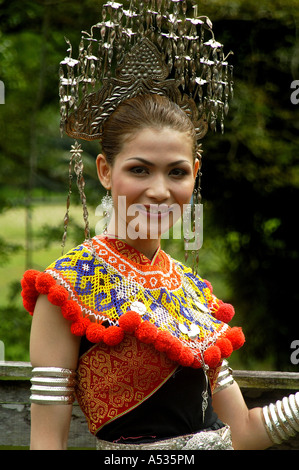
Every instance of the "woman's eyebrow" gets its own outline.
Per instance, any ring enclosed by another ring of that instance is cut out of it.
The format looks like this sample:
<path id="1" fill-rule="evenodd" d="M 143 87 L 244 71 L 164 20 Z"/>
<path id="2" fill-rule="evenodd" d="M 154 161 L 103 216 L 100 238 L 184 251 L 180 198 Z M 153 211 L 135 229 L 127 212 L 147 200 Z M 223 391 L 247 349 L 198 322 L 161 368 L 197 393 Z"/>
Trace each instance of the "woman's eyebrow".
<path id="1" fill-rule="evenodd" d="M 135 160 L 146 165 L 151 166 L 155 166 L 155 164 L 143 158 L 139 157 L 132 157 L 134 158 L 129 158 L 127 161 Z M 180 160 L 173 162 L 166 166 L 171 167 L 185 163 L 191 164 L 190 163 L 188 160 Z"/>

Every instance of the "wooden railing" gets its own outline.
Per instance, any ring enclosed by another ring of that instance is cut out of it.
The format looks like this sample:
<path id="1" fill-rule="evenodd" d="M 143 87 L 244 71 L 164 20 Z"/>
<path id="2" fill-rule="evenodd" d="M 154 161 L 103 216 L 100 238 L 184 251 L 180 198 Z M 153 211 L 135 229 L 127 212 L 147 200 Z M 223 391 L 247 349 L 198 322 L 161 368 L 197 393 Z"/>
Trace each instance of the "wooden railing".
<path id="1" fill-rule="evenodd" d="M 0 362 L 0 449 L 23 449 L 29 447 L 30 425 L 30 406 L 29 402 L 30 388 L 31 367 L 30 363 Z M 234 377 L 239 384 L 248 407 L 262 406 L 299 390 L 299 373 L 272 372 L 234 371 Z M 84 416 L 76 402 L 73 411 L 69 440 L 69 449 L 95 449 L 95 438 L 89 433 Z M 270 449 L 285 450 L 299 450 L 299 445 L 299 434 L 282 445 L 273 447 Z"/>

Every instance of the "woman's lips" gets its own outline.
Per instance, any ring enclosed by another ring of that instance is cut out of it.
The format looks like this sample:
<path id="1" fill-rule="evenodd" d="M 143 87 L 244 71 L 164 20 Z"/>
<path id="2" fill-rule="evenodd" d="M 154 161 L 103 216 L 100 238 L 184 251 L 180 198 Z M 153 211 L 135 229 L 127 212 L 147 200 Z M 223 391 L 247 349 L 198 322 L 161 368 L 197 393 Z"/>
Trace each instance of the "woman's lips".
<path id="1" fill-rule="evenodd" d="M 173 211 L 172 206 L 163 205 L 155 204 L 147 205 L 137 204 L 135 207 L 139 212 L 150 217 L 164 217 L 168 215 Z"/>

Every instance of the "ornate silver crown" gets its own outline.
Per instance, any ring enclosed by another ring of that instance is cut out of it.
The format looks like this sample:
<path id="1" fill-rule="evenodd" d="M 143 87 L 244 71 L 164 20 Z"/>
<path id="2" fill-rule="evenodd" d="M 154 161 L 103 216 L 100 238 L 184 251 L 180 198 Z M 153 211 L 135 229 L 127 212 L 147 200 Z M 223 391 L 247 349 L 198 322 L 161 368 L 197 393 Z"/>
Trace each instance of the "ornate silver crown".
<path id="1" fill-rule="evenodd" d="M 222 132 L 224 127 L 224 119 L 229 107 L 228 102 L 233 89 L 232 68 L 224 56 L 222 44 L 215 40 L 212 30 L 212 25 L 208 17 L 198 17 L 196 2 L 191 1 L 195 15 L 187 16 L 189 2 L 185 0 L 147 0 L 141 1 L 131 0 L 129 8 L 125 9 L 123 4 L 109 1 L 103 6 L 102 20 L 92 27 L 90 33 L 82 32 L 78 59 L 72 58 L 72 47 L 69 41 L 69 55 L 60 63 L 60 96 L 61 128 L 70 136 L 76 139 L 93 140 L 101 138 L 103 125 L 112 112 L 125 100 L 141 94 L 161 94 L 178 104 L 189 116 L 195 125 L 199 140 L 206 134 L 209 123 L 212 130 L 216 130 L 218 119 Z M 209 33 L 209 41 L 204 37 Z"/>

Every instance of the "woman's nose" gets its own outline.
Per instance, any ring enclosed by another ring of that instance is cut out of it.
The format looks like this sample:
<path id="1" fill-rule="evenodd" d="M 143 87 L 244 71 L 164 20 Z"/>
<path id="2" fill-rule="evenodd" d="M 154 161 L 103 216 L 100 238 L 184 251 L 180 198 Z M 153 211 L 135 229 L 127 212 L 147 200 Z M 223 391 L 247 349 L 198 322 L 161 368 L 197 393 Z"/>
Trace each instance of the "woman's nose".
<path id="1" fill-rule="evenodd" d="M 148 187 L 147 192 L 147 196 L 157 202 L 162 202 L 168 200 L 170 196 L 170 192 L 169 187 L 163 176 L 160 176 L 153 179 L 150 186 Z"/>

